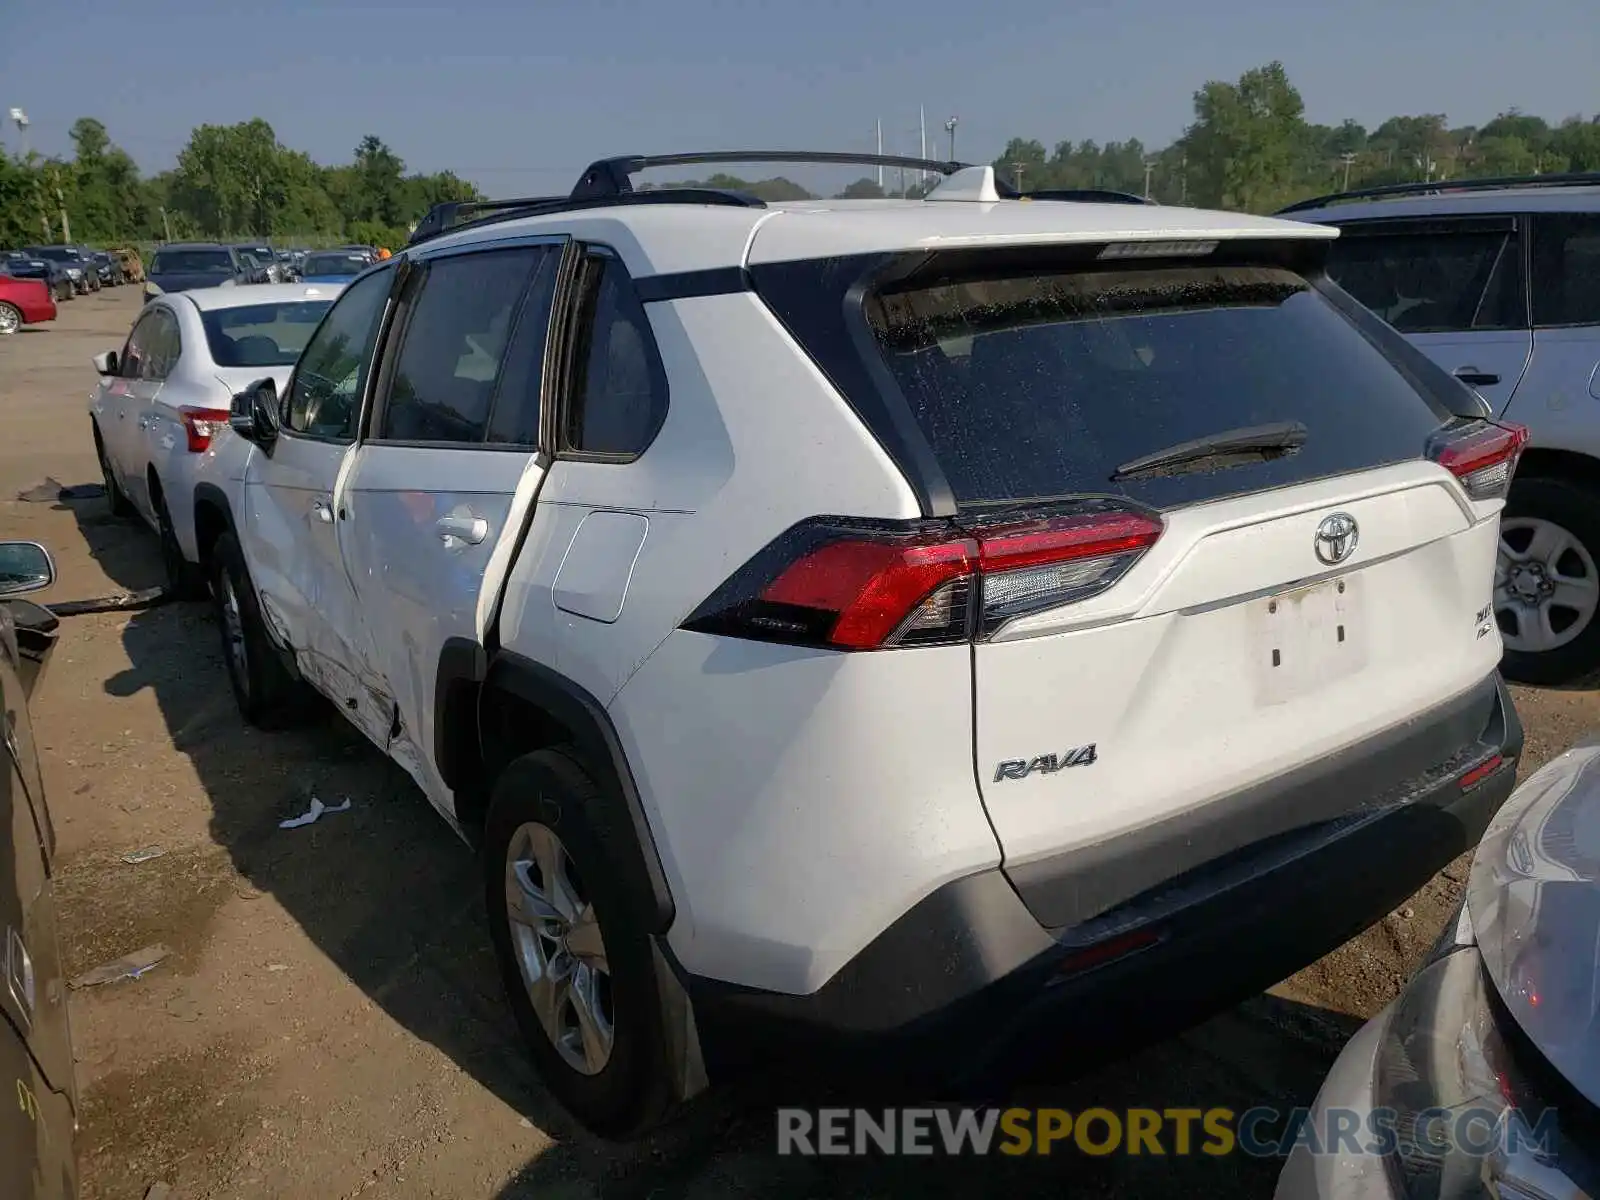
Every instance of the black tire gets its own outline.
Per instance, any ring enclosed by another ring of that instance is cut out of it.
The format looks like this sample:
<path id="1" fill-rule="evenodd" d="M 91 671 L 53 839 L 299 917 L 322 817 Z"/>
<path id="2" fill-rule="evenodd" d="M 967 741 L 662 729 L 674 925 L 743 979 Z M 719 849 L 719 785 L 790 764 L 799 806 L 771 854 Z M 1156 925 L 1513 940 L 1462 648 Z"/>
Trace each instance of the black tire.
<path id="1" fill-rule="evenodd" d="M 214 544 L 211 555 L 212 588 L 225 665 L 240 713 L 248 723 L 263 729 L 282 728 L 304 718 L 316 705 L 310 689 L 290 673 L 270 640 L 239 545 L 231 534 L 222 534 Z M 236 605 L 237 629 L 229 610 L 230 602 Z"/>
<path id="2" fill-rule="evenodd" d="M 618 799 L 606 796 L 578 759 L 565 749 L 546 749 L 512 761 L 494 783 L 482 847 L 485 890 L 491 935 L 509 1003 L 544 1084 L 561 1105 L 589 1131 L 606 1138 L 635 1138 L 662 1123 L 672 1107 L 671 1073 L 663 1020 L 663 983 L 645 924 L 628 900 L 617 866 L 621 856 L 608 847 L 604 823 L 595 816 Z M 609 1057 L 598 1073 L 586 1074 L 565 1061 L 540 1022 L 524 984 L 507 908 L 507 853 L 519 828 L 530 823 L 556 832 L 598 920 L 609 973 L 609 997 L 615 1035 Z"/>
<path id="3" fill-rule="evenodd" d="M 109 465 L 100 433 L 97 426 L 94 429 L 94 438 L 98 461 L 102 474 L 106 496 L 111 513 L 114 517 L 125 518 L 132 515 L 134 511 L 132 504 L 121 490 Z"/>
<path id="4" fill-rule="evenodd" d="M 1560 527 L 1584 547 L 1590 564 L 1600 564 L 1600 489 L 1578 482 L 1539 476 L 1515 479 L 1501 520 L 1508 524 L 1519 518 L 1535 518 Z M 1553 687 L 1582 681 L 1600 672 L 1600 613 L 1595 614 L 1574 638 L 1552 649 L 1540 652 L 1514 650 L 1508 645 L 1502 661 L 1502 674 L 1511 681 Z M 1588 569 L 1575 554 L 1563 563 L 1563 573 L 1569 574 L 1576 568 Z M 1500 610 L 1496 612 L 1504 635 L 1507 624 Z M 1513 534 L 1506 531 L 1505 537 L 1512 540 Z"/>
<path id="5" fill-rule="evenodd" d="M 163 494 L 156 492 L 156 511 L 161 554 L 166 582 L 165 590 L 170 597 L 177 600 L 192 600 L 204 598 L 206 594 L 206 581 L 200 567 L 186 559 L 176 532 L 175 526 Z"/>

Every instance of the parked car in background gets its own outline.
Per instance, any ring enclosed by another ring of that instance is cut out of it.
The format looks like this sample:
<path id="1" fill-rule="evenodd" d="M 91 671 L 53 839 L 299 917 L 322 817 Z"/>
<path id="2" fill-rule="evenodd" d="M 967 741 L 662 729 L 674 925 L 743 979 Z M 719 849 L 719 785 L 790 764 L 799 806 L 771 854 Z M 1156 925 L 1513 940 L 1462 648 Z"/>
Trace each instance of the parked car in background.
<path id="1" fill-rule="evenodd" d="M 1130 204 L 1003 200 L 990 166 L 951 172 L 922 200 L 771 203 L 621 186 L 651 159 L 608 159 L 587 170 L 571 198 L 421 237 L 348 284 L 289 374 L 240 394 L 232 429 L 254 443 L 237 509 L 196 500 L 231 683 L 245 718 L 264 723 L 302 710 L 308 684 L 412 776 L 432 804 L 479 847 L 491 936 L 512 1010 L 549 1091 L 591 1130 L 635 1134 L 706 1083 L 753 1068 L 868 1074 L 936 1092 L 1039 1067 L 1043 1048 L 1084 1061 L 1170 1032 L 1282 979 L 1374 923 L 1474 842 L 1510 790 L 1522 735 L 1487 614 L 1501 507 L 1524 434 L 1487 421 L 1476 399 L 1323 275 L 1332 230 L 1249 215 Z"/>
<path id="2" fill-rule="evenodd" d="M 25 251 L 33 257 L 44 258 L 61 264 L 72 281 L 76 293 L 80 295 L 100 289 L 99 274 L 76 246 L 50 245 L 24 247 Z"/>
<path id="3" fill-rule="evenodd" d="M 156 251 L 146 269 L 144 295 L 147 300 L 161 294 L 182 292 L 191 289 L 234 286 L 244 281 L 248 273 L 245 264 L 234 248 L 218 243 L 176 243 L 163 245 Z"/>
<path id="4" fill-rule="evenodd" d="M 121 267 L 125 279 L 131 283 L 142 283 L 144 279 L 144 269 L 141 257 L 136 249 L 130 248 L 117 248 L 110 251 L 117 259 Z"/>
<path id="5" fill-rule="evenodd" d="M 1411 982 L 1387 1009 L 1360 1029 L 1345 1047 L 1316 1098 L 1305 1128 L 1324 1132 L 1375 1113 L 1385 1114 L 1391 1138 L 1386 1146 L 1377 1128 L 1346 1128 L 1355 1144 L 1313 1156 L 1301 1140 L 1279 1177 L 1277 1200 L 1453 1200 L 1458 1197 L 1600 1197 L 1600 739 L 1591 736 L 1548 763 L 1519 786 L 1488 827 L 1474 855 L 1462 905 Z"/>
<path id="6" fill-rule="evenodd" d="M 24 325 L 51 321 L 57 318 L 57 308 L 48 283 L 41 279 L 22 279 L 0 274 L 0 336 L 15 334 Z"/>
<path id="7" fill-rule="evenodd" d="M 1330 253 L 1328 272 L 1338 283 L 1462 383 L 1478 391 L 1493 416 L 1526 425 L 1530 437 L 1506 506 L 1496 570 L 1494 614 L 1506 648 L 1505 675 L 1527 683 L 1558 684 L 1586 679 L 1600 671 L 1600 174 L 1459 181 L 1368 189 L 1305 201 L 1281 214 L 1337 227 L 1342 234 Z"/>
<path id="8" fill-rule="evenodd" d="M 339 250 L 335 251 L 320 251 L 308 253 L 301 267 L 302 282 L 344 283 L 363 272 L 371 263 L 370 259 L 358 252 Z"/>
<path id="9" fill-rule="evenodd" d="M 246 282 L 261 284 L 285 282 L 283 271 L 279 265 L 277 253 L 271 246 L 260 244 L 242 244 L 234 247 L 242 259 L 250 264 Z"/>
<path id="10" fill-rule="evenodd" d="M 258 287 L 196 289 L 159 296 L 145 305 L 122 348 L 97 355 L 94 361 L 101 378 L 89 401 L 92 432 L 112 510 L 119 515 L 137 514 L 158 533 L 169 587 L 177 595 L 193 595 L 198 581 L 192 563 L 197 561 L 192 513 L 194 464 L 226 429 L 232 395 L 263 375 L 283 379 L 340 289 L 294 285 L 265 285 Z"/>
<path id="11" fill-rule="evenodd" d="M 6 715 L 5 758 L 0 763 L 0 934 L 0 970 L 6 977 L 0 988 L 0 1081 L 5 1081 L 0 1111 L 0 1195 L 21 1200 L 73 1200 L 78 1195 L 75 1144 L 79 1109 L 65 975 L 57 935 L 58 922 L 53 888 L 57 871 L 55 834 L 43 786 L 29 705 L 55 644 L 58 621 L 48 610 L 22 597 L 51 585 L 55 568 L 43 546 L 25 542 L 0 542 L 0 708 Z"/>
<path id="12" fill-rule="evenodd" d="M 45 282 L 53 297 L 58 303 L 75 298 L 76 292 L 72 279 L 64 265 L 50 260 L 30 257 L 21 252 L 13 252 L 0 259 L 0 273 L 17 279 L 36 279 Z"/>
<path id="13" fill-rule="evenodd" d="M 91 256 L 101 279 L 103 286 L 119 286 L 126 282 L 120 263 L 114 256 L 105 251 L 91 251 Z"/>

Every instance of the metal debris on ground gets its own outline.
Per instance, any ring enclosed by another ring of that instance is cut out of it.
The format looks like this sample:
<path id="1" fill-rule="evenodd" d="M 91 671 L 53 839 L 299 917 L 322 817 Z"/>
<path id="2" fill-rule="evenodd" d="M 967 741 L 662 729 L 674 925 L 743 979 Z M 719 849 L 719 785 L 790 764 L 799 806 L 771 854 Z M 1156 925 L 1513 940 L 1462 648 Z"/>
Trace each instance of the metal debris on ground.
<path id="1" fill-rule="evenodd" d="M 138 979 L 152 969 L 169 955 L 170 951 L 165 945 L 156 944 L 131 953 L 115 960 L 103 964 L 70 981 L 72 989 L 79 989 L 127 979 Z"/>
<path id="2" fill-rule="evenodd" d="M 310 798 L 310 805 L 306 812 L 297 817 L 290 818 L 280 821 L 279 829 L 291 829 L 312 824 L 326 813 L 336 813 L 345 811 L 353 807 L 349 796 L 343 798 L 342 803 L 335 805 L 327 805 L 313 794 Z"/>
<path id="3" fill-rule="evenodd" d="M 157 846 L 151 846 L 122 855 L 122 861 L 131 865 L 135 865 L 162 857 L 166 852 L 164 848 Z"/>
<path id="4" fill-rule="evenodd" d="M 103 612 L 130 610 L 156 606 L 170 598 L 164 588 L 155 587 L 84 600 L 53 603 L 47 606 L 52 613 L 59 617 L 80 615 Z"/>

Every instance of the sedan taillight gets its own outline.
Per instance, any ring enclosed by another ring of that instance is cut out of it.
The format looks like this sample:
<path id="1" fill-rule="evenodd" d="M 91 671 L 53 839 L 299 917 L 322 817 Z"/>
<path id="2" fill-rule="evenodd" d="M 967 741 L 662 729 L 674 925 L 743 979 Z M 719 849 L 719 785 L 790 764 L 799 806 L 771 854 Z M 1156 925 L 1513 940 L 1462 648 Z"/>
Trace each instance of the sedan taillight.
<path id="1" fill-rule="evenodd" d="M 229 410 L 192 407 L 185 406 L 179 409 L 186 433 L 188 450 L 193 453 L 202 453 L 208 449 L 213 438 L 227 427 L 230 415 Z"/>

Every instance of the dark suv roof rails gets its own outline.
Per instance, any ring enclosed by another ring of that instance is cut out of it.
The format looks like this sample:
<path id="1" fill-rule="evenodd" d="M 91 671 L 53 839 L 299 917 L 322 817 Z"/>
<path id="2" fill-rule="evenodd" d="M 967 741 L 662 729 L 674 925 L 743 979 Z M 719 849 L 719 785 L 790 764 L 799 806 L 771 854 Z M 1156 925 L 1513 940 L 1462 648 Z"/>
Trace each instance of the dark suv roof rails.
<path id="1" fill-rule="evenodd" d="M 1518 188 L 1600 186 L 1600 172 L 1573 173 L 1475 178 L 1385 185 L 1328 194 L 1297 202 L 1279 210 L 1277 216 L 1319 208 L 1336 203 L 1372 199 Z"/>
<path id="2" fill-rule="evenodd" d="M 716 151 L 647 156 L 620 156 L 592 162 L 568 195 L 485 201 L 457 201 L 435 205 L 418 224 L 407 243 L 409 247 L 456 229 L 546 213 L 627 204 L 666 203 L 766 207 L 758 197 L 727 189 L 687 187 L 634 188 L 630 176 L 654 167 L 732 163 L 807 163 L 877 165 L 923 170 L 948 175 L 967 164 L 898 156 L 843 152 L 785 151 Z"/>

